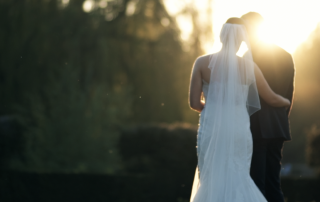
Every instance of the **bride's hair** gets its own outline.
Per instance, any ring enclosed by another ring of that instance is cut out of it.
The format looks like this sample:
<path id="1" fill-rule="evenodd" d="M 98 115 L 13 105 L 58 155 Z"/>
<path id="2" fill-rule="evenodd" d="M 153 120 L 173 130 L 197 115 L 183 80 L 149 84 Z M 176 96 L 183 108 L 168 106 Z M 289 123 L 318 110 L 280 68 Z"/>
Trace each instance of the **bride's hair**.
<path id="1" fill-rule="evenodd" d="M 235 17 L 231 17 L 226 21 L 225 26 L 226 24 L 243 25 L 245 28 L 246 26 L 246 22 L 240 18 Z M 223 27 L 220 34 L 220 40 L 223 45 L 228 39 L 228 37 L 225 37 L 228 35 L 229 29 L 224 26 Z M 241 44 L 241 43 L 244 39 L 242 34 L 238 30 L 234 33 L 237 35 L 233 35 L 237 38 L 235 46 L 237 47 L 237 51 L 238 50 Z"/>
<path id="2" fill-rule="evenodd" d="M 244 27 L 246 23 L 245 22 L 243 19 L 235 17 L 231 17 L 233 18 L 230 18 L 225 22 L 231 24 L 235 24 L 244 25 Z"/>

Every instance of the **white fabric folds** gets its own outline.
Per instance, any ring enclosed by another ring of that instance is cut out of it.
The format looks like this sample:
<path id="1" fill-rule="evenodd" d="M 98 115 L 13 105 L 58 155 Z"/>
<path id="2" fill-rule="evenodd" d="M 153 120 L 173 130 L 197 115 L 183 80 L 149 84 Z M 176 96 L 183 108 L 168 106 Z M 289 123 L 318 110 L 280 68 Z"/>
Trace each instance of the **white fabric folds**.
<path id="1" fill-rule="evenodd" d="M 242 25 L 231 24 L 225 23 L 221 31 L 220 38 L 223 45 L 221 51 L 211 56 L 209 67 L 211 71 L 209 87 L 205 99 L 205 105 L 200 117 L 200 124 L 198 134 L 198 166 L 196 172 L 190 202 L 266 202 L 265 198 L 256 186 L 250 176 L 250 168 L 252 153 L 252 138 L 250 130 L 250 115 L 260 109 L 260 102 L 255 80 L 254 67 L 250 46 L 245 27 Z M 243 57 L 236 56 L 236 54 L 242 42 L 246 43 L 248 50 Z"/>

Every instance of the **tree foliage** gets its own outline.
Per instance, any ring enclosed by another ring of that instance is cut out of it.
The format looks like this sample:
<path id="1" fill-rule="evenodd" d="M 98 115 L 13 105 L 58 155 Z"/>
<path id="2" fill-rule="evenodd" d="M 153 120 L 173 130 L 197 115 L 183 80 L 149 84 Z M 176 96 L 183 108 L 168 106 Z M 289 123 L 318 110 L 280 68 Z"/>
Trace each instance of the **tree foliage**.
<path id="1" fill-rule="evenodd" d="M 307 136 L 307 147 L 306 151 L 308 164 L 311 166 L 316 167 L 320 167 L 320 129 L 315 125 L 308 131 Z"/>
<path id="2" fill-rule="evenodd" d="M 187 53 L 183 51 L 179 37 L 179 31 L 174 21 L 167 13 L 161 1 L 142 0 L 136 2 L 135 12 L 130 15 L 126 14 L 127 5 L 133 1 L 115 1 L 106 7 L 97 7 L 87 14 L 82 10 L 83 1 L 70 0 L 67 6 L 59 0 L 34 0 L 22 1 L 0 0 L 0 91 L 1 95 L 0 106 L 0 115 L 9 115 L 15 117 L 23 128 L 25 162 L 15 157 L 7 167 L 23 170 L 33 170 L 41 172 L 95 172 L 114 173 L 122 168 L 116 145 L 119 137 L 119 128 L 132 123 L 169 122 L 186 121 L 196 123 L 198 116 L 189 110 L 187 100 L 189 76 L 193 60 L 201 53 Z M 169 24 L 163 26 L 163 19 L 169 20 Z"/>
<path id="3" fill-rule="evenodd" d="M 320 108 L 318 107 L 320 100 L 320 91 L 318 90 L 320 85 L 319 77 L 320 73 L 320 62 L 318 54 L 320 51 L 320 25 L 313 31 L 305 42 L 299 46 L 293 55 L 296 70 L 295 81 L 295 91 L 292 111 L 290 117 L 291 129 L 293 140 L 285 146 L 284 153 L 284 161 L 294 163 L 304 163 L 306 159 L 305 153 L 308 136 L 305 136 L 314 125 L 319 126 L 320 116 Z"/>

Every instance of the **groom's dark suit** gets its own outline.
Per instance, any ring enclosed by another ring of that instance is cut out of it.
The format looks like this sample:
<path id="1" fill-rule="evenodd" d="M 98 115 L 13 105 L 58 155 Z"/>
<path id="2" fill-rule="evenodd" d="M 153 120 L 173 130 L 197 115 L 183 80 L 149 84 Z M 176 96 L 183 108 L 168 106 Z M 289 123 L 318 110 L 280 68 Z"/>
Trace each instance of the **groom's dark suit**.
<path id="1" fill-rule="evenodd" d="M 253 137 L 253 154 L 251 166 L 251 176 L 261 191 L 269 202 L 282 202 L 284 201 L 280 183 L 280 175 L 282 154 L 282 150 L 284 141 L 291 140 L 288 117 L 291 109 L 292 104 L 289 109 L 272 107 L 265 102 L 261 97 L 260 100 L 262 109 L 251 116 L 251 130 Z M 295 71 L 292 56 L 281 48 L 275 45 L 267 45 L 257 44 L 252 47 L 252 53 L 254 61 L 259 67 L 268 83 L 274 92 L 288 99 L 292 102 L 294 87 L 294 77 Z"/>

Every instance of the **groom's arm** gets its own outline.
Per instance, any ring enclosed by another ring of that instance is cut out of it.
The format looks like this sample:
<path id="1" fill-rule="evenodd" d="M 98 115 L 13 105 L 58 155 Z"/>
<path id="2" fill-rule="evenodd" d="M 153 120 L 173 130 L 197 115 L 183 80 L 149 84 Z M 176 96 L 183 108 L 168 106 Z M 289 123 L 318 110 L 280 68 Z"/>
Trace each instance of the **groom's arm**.
<path id="1" fill-rule="evenodd" d="M 286 97 L 287 98 L 290 100 L 290 105 L 288 109 L 287 110 L 287 114 L 289 117 L 292 108 L 294 95 L 294 89 L 295 75 L 295 71 L 294 64 L 291 54 L 290 56 L 290 60 L 288 61 L 288 65 L 290 70 L 289 74 L 290 78 L 290 82 Z"/>

